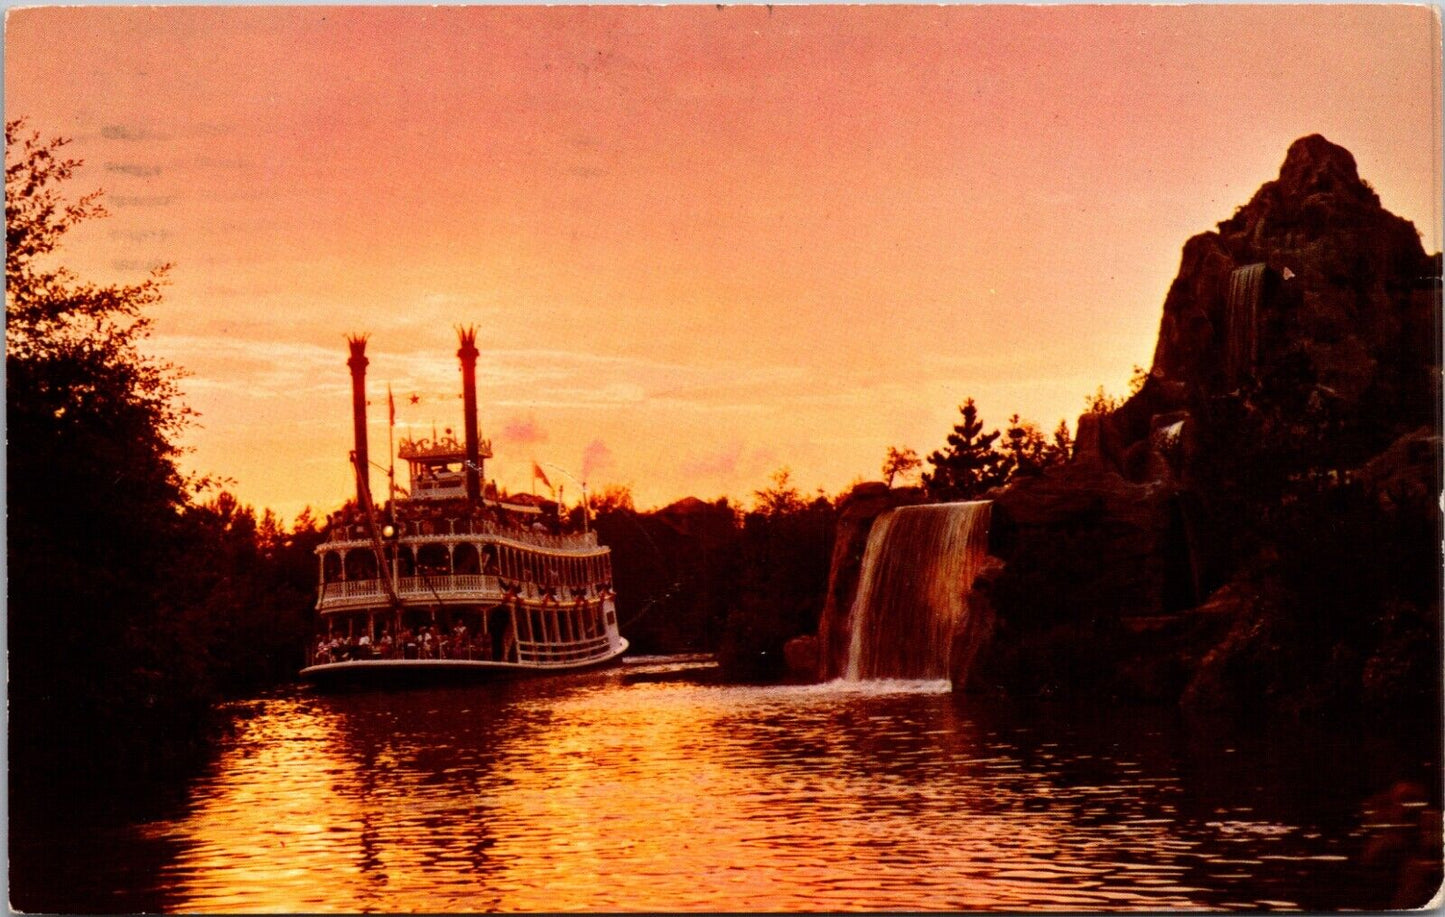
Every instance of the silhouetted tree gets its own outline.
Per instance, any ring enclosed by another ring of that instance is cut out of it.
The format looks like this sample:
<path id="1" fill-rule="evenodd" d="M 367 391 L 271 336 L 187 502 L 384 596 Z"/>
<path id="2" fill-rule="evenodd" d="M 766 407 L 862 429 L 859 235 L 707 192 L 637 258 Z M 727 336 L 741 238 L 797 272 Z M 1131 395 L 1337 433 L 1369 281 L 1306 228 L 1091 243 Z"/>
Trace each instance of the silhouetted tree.
<path id="1" fill-rule="evenodd" d="M 225 694 L 247 693 L 293 678 L 303 661 L 302 649 L 310 632 L 309 608 L 314 600 L 316 569 L 314 550 L 323 537 L 309 511 L 302 514 L 288 533 L 269 509 L 258 518 L 254 510 L 224 491 L 201 504 L 188 506 L 180 518 L 185 534 L 172 587 L 175 602 L 194 612 L 197 630 L 189 656 L 204 665 L 208 681 Z"/>
<path id="2" fill-rule="evenodd" d="M 1005 481 L 1009 475 L 1008 457 L 994 448 L 1001 431 L 982 432 L 984 428 L 973 399 L 969 397 L 959 409 L 962 419 L 948 436 L 946 449 L 933 451 L 926 459 L 934 470 L 922 474 L 923 485 L 932 498 L 946 501 L 970 499 Z"/>
<path id="3" fill-rule="evenodd" d="M 1097 387 L 1095 392 L 1084 396 L 1086 413 L 1103 414 L 1109 414 L 1122 406 L 1124 399 L 1113 395 L 1106 392 L 1102 384 Z"/>
<path id="4" fill-rule="evenodd" d="M 738 592 L 734 606 L 729 611 L 718 657 L 725 676 L 733 680 L 769 680 L 784 674 L 783 645 L 791 638 L 816 631 L 827 583 L 836 516 L 834 504 L 821 494 L 810 502 L 804 499 L 792 482 L 790 470 L 783 468 L 773 474 L 771 487 L 756 491 L 754 509 L 742 518 Z"/>
<path id="5" fill-rule="evenodd" d="M 618 511 L 634 511 L 634 499 L 630 488 L 625 485 L 608 485 L 599 493 L 592 495 L 590 499 L 591 510 L 595 516 Z"/>
<path id="6" fill-rule="evenodd" d="M 896 476 L 906 476 L 922 466 L 922 462 L 915 450 L 908 448 L 900 450 L 890 445 L 882 467 L 882 472 L 885 477 L 885 481 L 890 488 Z"/>
<path id="7" fill-rule="evenodd" d="M 806 505 L 799 490 L 792 482 L 790 469 L 784 466 L 771 475 L 772 486 L 754 492 L 754 511 L 769 516 L 778 516 L 799 511 Z"/>
<path id="8" fill-rule="evenodd" d="M 689 498 L 657 511 L 639 512 L 632 507 L 631 494 L 624 488 L 609 488 L 593 520 L 601 542 L 610 547 L 620 623 L 635 652 L 646 654 L 708 651 L 716 648 L 727 612 L 735 603 L 738 592 L 738 542 L 740 536 L 737 515 L 725 499 L 711 503 Z"/>
<path id="9" fill-rule="evenodd" d="M 1050 462 L 1051 455 L 1049 443 L 1041 430 L 1031 422 L 1021 420 L 1016 412 L 1009 420 L 1002 443 L 1009 477 L 1020 475 L 1038 475 Z"/>
<path id="10" fill-rule="evenodd" d="M 1131 375 L 1128 385 L 1128 395 L 1121 397 L 1107 393 L 1103 385 L 1099 385 L 1094 393 L 1084 395 L 1086 413 L 1108 414 L 1122 407 L 1127 399 L 1140 391 L 1149 377 L 1149 371 L 1136 363 L 1132 368 Z"/>
<path id="11" fill-rule="evenodd" d="M 6 122 L 6 349 L 8 541 L 12 797 L 43 804 L 45 789 L 61 779 L 83 780 L 118 767 L 143 770 L 163 765 L 169 738 L 200 735 L 210 696 L 205 674 L 185 661 L 199 651 L 194 612 L 174 602 L 166 590 L 179 571 L 187 482 L 177 469 L 174 439 L 189 414 L 176 399 L 175 370 L 138 350 L 150 327 L 144 311 L 159 300 L 164 268 L 137 285 L 104 285 L 85 282 L 51 260 L 67 232 L 82 221 L 105 215 L 96 193 L 70 202 L 61 189 L 81 163 L 64 155 L 65 139 L 43 140 L 17 120 Z"/>
<path id="12" fill-rule="evenodd" d="M 1053 434 L 1050 446 L 1051 464 L 1068 462 L 1072 455 L 1073 440 L 1066 421 L 1061 419 Z"/>

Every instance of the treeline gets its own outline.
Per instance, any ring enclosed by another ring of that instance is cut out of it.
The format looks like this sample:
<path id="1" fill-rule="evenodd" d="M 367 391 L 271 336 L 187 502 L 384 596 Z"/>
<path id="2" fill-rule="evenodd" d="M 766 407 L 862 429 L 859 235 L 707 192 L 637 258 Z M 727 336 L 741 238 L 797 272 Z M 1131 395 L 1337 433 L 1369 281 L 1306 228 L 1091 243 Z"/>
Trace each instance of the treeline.
<path id="1" fill-rule="evenodd" d="M 96 193 L 70 201 L 61 190 L 80 162 L 64 156 L 64 139 L 43 139 L 18 121 L 6 122 L 6 359 L 10 797 L 15 813 L 61 818 L 92 791 L 112 804 L 124 804 L 133 794 L 115 791 L 113 780 L 162 774 L 202 751 L 215 730 L 217 701 L 286 679 L 296 671 L 314 589 L 316 525 L 308 514 L 287 531 L 269 514 L 258 515 L 207 480 L 187 477 L 178 470 L 176 438 L 190 414 L 177 398 L 174 368 L 144 356 L 138 347 L 150 331 L 146 309 L 160 299 L 166 268 L 135 285 L 94 285 L 53 264 L 53 255 L 71 227 L 105 213 Z"/>
<path id="2" fill-rule="evenodd" d="M 595 525 L 603 542 L 611 547 L 622 625 L 635 653 L 717 652 L 726 679 L 765 682 L 785 675 L 784 645 L 794 637 L 816 633 L 826 593 L 838 513 L 852 488 L 832 497 L 820 491 L 808 497 L 794 483 L 787 468 L 775 472 L 769 487 L 754 492 L 750 507 L 737 506 L 724 499 L 709 503 L 691 497 L 656 511 L 637 512 L 627 488 L 611 488 L 594 501 Z M 967 399 L 943 447 L 921 460 L 913 450 L 888 447 L 881 470 L 885 482 L 921 487 L 927 499 L 938 502 L 973 499 L 1020 476 L 1040 474 L 1050 466 L 1068 460 L 1073 441 L 1063 420 L 1050 438 L 1015 413 L 1004 428 L 987 431 L 973 399 Z M 1086 399 L 1088 410 L 1107 411 L 1119 403 L 1100 392 Z"/>
<path id="3" fill-rule="evenodd" d="M 722 499 L 709 503 L 690 497 L 658 510 L 637 512 L 626 488 L 611 488 L 594 503 L 595 526 L 603 543 L 611 547 L 621 626 L 635 654 L 717 652 L 726 676 L 734 680 L 766 680 L 783 675 L 782 646 L 789 638 L 815 630 L 826 588 L 837 503 L 820 492 L 808 499 L 794 484 L 787 468 L 775 473 L 770 486 L 755 493 L 749 509 Z"/>
<path id="4" fill-rule="evenodd" d="M 815 630 L 827 581 L 837 502 L 820 493 L 805 499 L 785 468 L 775 475 L 771 486 L 755 493 L 750 507 L 721 498 L 710 503 L 691 497 L 657 510 L 638 511 L 625 487 L 609 488 L 593 503 L 594 524 L 602 543 L 610 546 L 621 628 L 635 655 L 719 652 L 727 677 L 737 680 L 765 680 L 783 675 L 782 646 L 789 638 Z"/>

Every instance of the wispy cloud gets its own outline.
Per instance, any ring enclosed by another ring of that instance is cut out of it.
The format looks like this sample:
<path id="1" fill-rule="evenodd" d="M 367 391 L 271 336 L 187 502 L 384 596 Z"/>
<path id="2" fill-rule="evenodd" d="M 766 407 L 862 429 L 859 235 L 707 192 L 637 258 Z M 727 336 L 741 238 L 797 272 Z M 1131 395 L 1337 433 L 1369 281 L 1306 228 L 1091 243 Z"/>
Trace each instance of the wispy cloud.
<path id="1" fill-rule="evenodd" d="M 225 336 L 155 335 L 151 340 L 152 350 L 189 371 L 186 388 L 223 390 L 258 398 L 292 397 L 333 394 L 349 390 L 349 380 L 336 350 L 303 343 L 267 341 Z"/>
<path id="2" fill-rule="evenodd" d="M 113 270 L 124 272 L 151 272 L 163 266 L 165 262 L 157 260 L 122 259 L 115 259 L 110 262 Z"/>
<path id="3" fill-rule="evenodd" d="M 108 205 L 124 208 L 131 207 L 157 207 L 166 206 L 174 202 L 175 195 L 109 195 L 104 198 L 104 202 Z"/>
<path id="4" fill-rule="evenodd" d="M 490 404 L 512 408 L 629 408 L 644 404 L 702 411 L 761 412 L 777 393 L 793 389 L 808 379 L 809 371 L 793 366 L 740 367 L 735 364 L 693 364 L 602 353 L 534 348 L 499 348 L 486 350 L 478 366 L 478 382 Z M 375 367 L 392 366 L 402 369 L 402 374 L 387 376 L 400 385 L 437 393 L 453 393 L 456 386 L 456 362 L 445 352 L 413 350 L 401 353 L 379 353 L 373 357 Z M 376 370 L 385 377 L 387 369 Z"/>
<path id="5" fill-rule="evenodd" d="M 168 139 L 165 134 L 143 126 L 119 124 L 107 124 L 100 127 L 100 134 L 104 139 L 132 142 L 159 141 Z"/>
<path id="6" fill-rule="evenodd" d="M 161 167 L 153 164 L 127 163 L 107 162 L 104 166 L 107 172 L 138 177 L 153 177 L 161 174 Z"/>
<path id="7" fill-rule="evenodd" d="M 160 229 L 135 230 L 129 229 L 113 229 L 108 233 L 111 239 L 124 242 L 137 244 L 149 242 L 162 241 L 169 237 L 170 233 L 166 230 Z"/>

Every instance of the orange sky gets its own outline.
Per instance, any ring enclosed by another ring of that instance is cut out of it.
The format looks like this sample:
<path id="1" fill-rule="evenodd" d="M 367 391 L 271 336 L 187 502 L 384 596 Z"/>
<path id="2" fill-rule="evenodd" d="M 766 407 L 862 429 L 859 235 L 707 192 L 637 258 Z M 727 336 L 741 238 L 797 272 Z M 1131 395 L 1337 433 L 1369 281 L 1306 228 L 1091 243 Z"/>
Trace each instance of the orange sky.
<path id="1" fill-rule="evenodd" d="M 1440 248 L 1440 38 L 1432 9 L 1406 6 L 706 7 L 60 8 L 11 11 L 7 22 L 5 112 L 69 137 L 86 164 L 73 188 L 104 187 L 112 217 L 72 233 L 64 260 L 91 280 L 135 281 L 155 262 L 176 264 L 150 349 L 187 369 L 186 400 L 203 415 L 188 437 L 190 467 L 230 478 L 242 499 L 292 516 L 307 503 L 326 512 L 349 495 L 350 417 L 345 332 L 371 332 L 372 457 L 385 455 L 385 384 L 397 393 L 399 427 L 461 426 L 453 325 L 479 325 L 481 426 L 498 453 L 488 470 L 503 486 L 526 490 L 533 458 L 588 478 L 591 488 L 627 482 L 645 507 L 690 495 L 745 497 L 785 464 L 803 487 L 836 491 L 877 473 L 887 446 L 940 447 L 963 398 L 973 395 L 991 426 L 1015 411 L 1047 428 L 1075 418 L 1095 386 L 1122 393 L 1133 365 L 1150 362 L 1161 306 L 1185 239 L 1225 218 L 1276 172 L 1291 140 L 1315 131 L 1350 149 L 1387 208 L 1415 222 L 1431 252 Z"/>

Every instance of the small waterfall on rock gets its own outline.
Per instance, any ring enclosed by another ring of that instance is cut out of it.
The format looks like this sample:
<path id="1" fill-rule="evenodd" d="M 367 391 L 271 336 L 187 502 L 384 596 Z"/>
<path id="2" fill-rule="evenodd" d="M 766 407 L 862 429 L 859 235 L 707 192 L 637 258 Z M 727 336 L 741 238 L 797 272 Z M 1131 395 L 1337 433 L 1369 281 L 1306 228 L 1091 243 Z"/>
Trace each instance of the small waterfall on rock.
<path id="1" fill-rule="evenodd" d="M 1229 385 L 1234 386 L 1254 372 L 1257 353 L 1257 331 L 1266 265 L 1262 262 L 1235 269 L 1231 274 L 1226 320 L 1227 326 L 1226 363 Z"/>
<path id="2" fill-rule="evenodd" d="M 844 678 L 851 681 L 878 679 L 939 679 L 948 677 L 950 645 L 956 628 L 966 613 L 966 596 L 986 551 L 990 501 L 899 507 L 884 513 L 874 521 L 863 558 L 857 593 L 851 611 L 851 638 Z"/>

